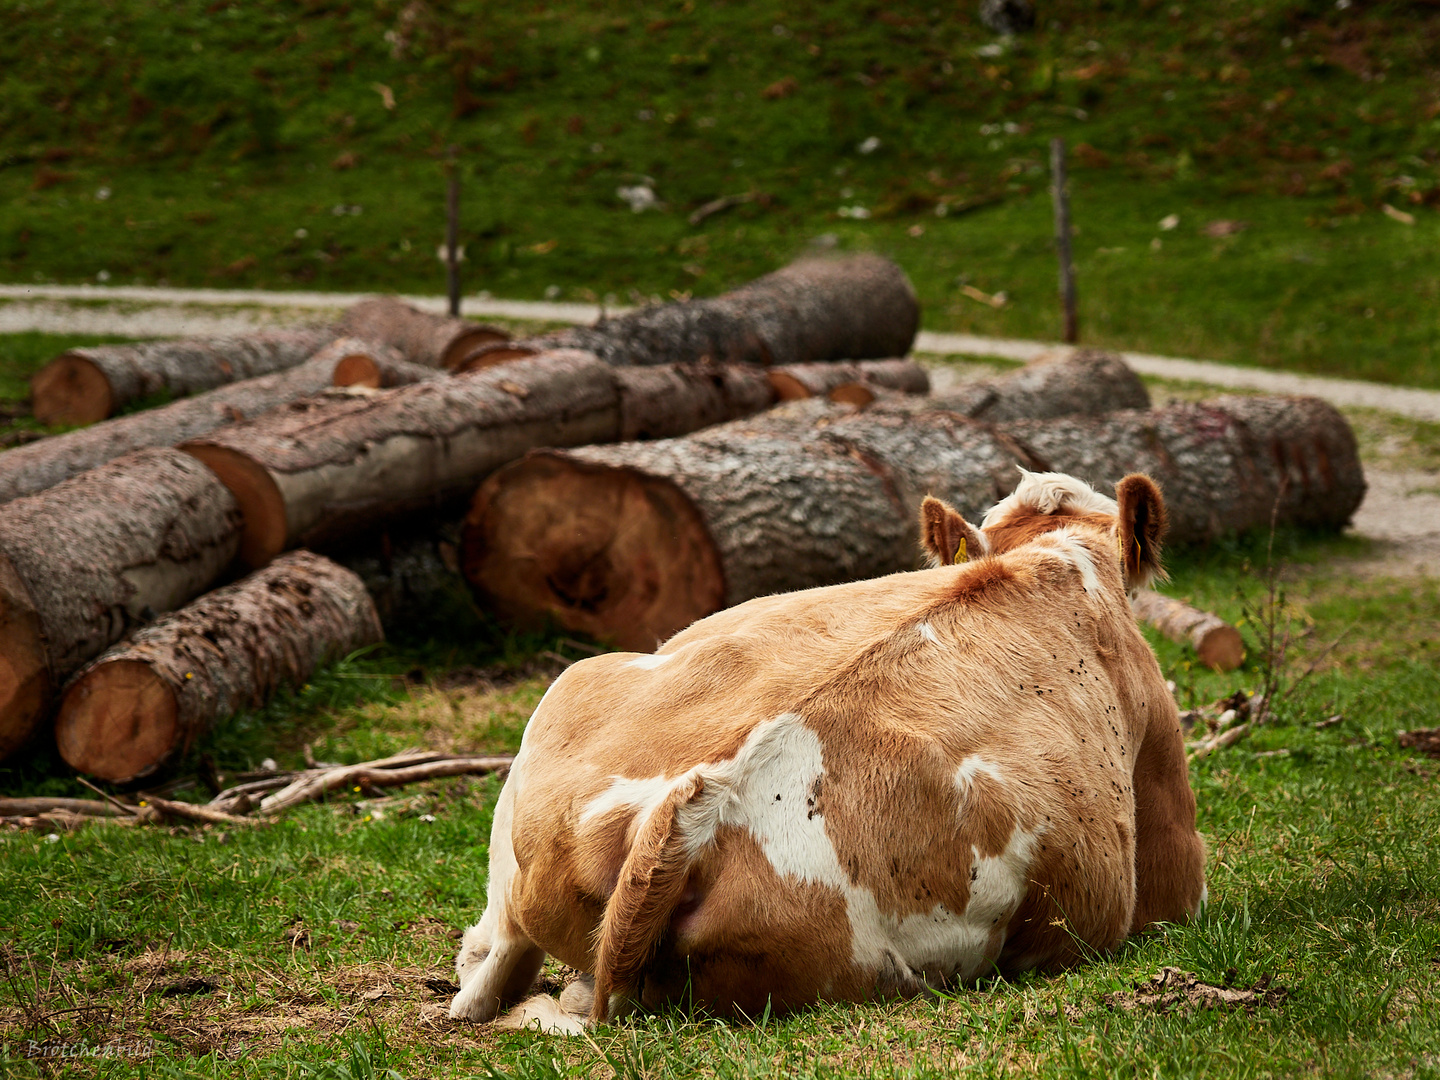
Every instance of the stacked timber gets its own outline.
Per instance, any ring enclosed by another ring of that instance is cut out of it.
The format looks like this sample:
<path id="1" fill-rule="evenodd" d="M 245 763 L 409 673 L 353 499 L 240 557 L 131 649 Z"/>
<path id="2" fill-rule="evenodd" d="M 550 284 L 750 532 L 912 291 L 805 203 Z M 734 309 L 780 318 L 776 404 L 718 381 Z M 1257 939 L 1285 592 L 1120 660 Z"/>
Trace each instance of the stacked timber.
<path id="1" fill-rule="evenodd" d="M 392 296 L 381 296 L 357 303 L 347 310 L 339 325 L 340 333 L 350 336 L 383 343 L 396 349 L 406 361 L 425 367 L 447 369 L 455 369 L 465 356 L 487 345 L 502 343 L 510 336 L 502 330 L 463 319 L 425 313 Z"/>
<path id="2" fill-rule="evenodd" d="M 644 444 L 537 451 L 494 474 L 477 492 L 462 532 L 461 568 L 483 602 L 524 623 L 550 616 L 564 626 L 646 652 L 692 620 L 753 597 L 914 569 L 917 563 L 915 509 L 925 494 L 935 494 L 973 519 L 1014 487 L 1020 468 L 1071 473 L 1106 489 L 1129 471 L 1148 471 L 1164 488 L 1175 540 L 1196 542 L 1278 520 L 1341 527 L 1359 505 L 1365 487 L 1353 436 L 1343 418 L 1325 403 L 1305 398 L 1224 398 L 1214 403 L 995 425 L 981 424 L 950 411 L 882 403 L 860 413 L 814 399 L 682 438 Z"/>
<path id="3" fill-rule="evenodd" d="M 172 449 L 149 449 L 123 457 L 33 496 L 0 506 L 0 758 L 22 745 L 47 713 L 58 686 L 79 667 L 135 628 L 207 591 L 232 563 L 240 540 L 241 518 L 236 500 L 216 477 L 192 458 Z"/>
<path id="4" fill-rule="evenodd" d="M 344 337 L 331 342 L 310 359 L 286 370 L 228 385 L 159 407 L 97 423 L 87 428 L 43 439 L 0 454 L 0 503 L 39 492 L 122 455 L 143 448 L 174 445 L 298 399 L 320 393 L 335 386 L 337 370 L 361 360 L 379 367 L 396 361 L 388 347 Z"/>
<path id="5" fill-rule="evenodd" d="M 765 369 L 738 365 L 682 364 L 620 369 L 580 350 L 558 350 L 496 368 L 351 398 L 319 397 L 298 401 L 251 421 L 231 425 L 180 446 L 210 467 L 233 490 L 246 518 L 240 558 L 251 567 L 262 566 L 290 546 L 333 546 L 354 536 L 469 497 L 485 475 L 534 448 L 671 437 L 763 410 L 776 398 Z"/>
<path id="6" fill-rule="evenodd" d="M 807 258 L 718 297 L 649 306 L 590 327 L 569 328 L 522 341 L 480 348 L 460 364 L 463 371 L 554 349 L 577 349 L 591 352 L 607 363 L 626 366 L 708 361 L 729 364 L 778 365 L 905 356 L 919 327 L 919 306 L 907 277 L 897 265 L 874 254 L 842 258 Z"/>
<path id="7" fill-rule="evenodd" d="M 333 327 L 216 338 L 179 339 L 127 345 L 105 345 L 67 350 L 45 365 L 30 379 L 33 415 L 44 424 L 91 424 L 113 415 L 127 404 L 161 393 L 182 397 L 291 368 L 311 357 L 338 336 Z"/>
<path id="8" fill-rule="evenodd" d="M 89 664 L 66 689 L 56 722 L 56 741 L 62 757 L 78 770 L 116 783 L 145 777 L 184 753 L 212 724 L 242 709 L 262 705 L 281 685 L 299 686 L 322 665 L 383 639 L 375 608 L 358 575 L 308 551 L 291 552 L 239 582 L 213 592 L 139 630 Z"/>

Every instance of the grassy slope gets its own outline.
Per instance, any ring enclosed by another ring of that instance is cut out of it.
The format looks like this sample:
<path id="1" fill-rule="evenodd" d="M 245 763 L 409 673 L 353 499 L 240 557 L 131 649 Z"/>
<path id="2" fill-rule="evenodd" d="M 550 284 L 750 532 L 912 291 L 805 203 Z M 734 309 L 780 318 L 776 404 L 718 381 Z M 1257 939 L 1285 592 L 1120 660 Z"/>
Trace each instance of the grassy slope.
<path id="1" fill-rule="evenodd" d="M 467 0 L 148 5 L 4 0 L 7 31 L 0 47 L 0 272 L 9 279 L 132 282 L 438 290 L 443 150 L 456 144 L 464 160 L 468 285 L 504 294 L 592 297 L 714 292 L 773 267 L 828 231 L 845 247 L 882 249 L 913 273 L 932 327 L 1052 337 L 1056 330 L 1044 147 L 1055 134 L 1072 142 L 1083 325 L 1091 341 L 1440 386 L 1439 82 L 1431 61 L 1440 42 L 1440 11 L 1421 3 L 1278 0 L 1186 6 L 1056 0 L 1038 33 L 1000 50 L 961 3 L 648 4 L 623 13 L 597 0 L 520 7 Z M 746 191 L 766 196 L 692 227 L 685 216 L 708 199 Z M 666 209 L 633 215 L 615 191 L 649 177 Z M 995 312 L 959 294 L 961 282 L 1012 297 Z M 1215 240 L 1198 229 L 1217 218 L 1249 222 L 1246 232 Z M 1416 216 L 1412 227 L 1381 215 L 1385 202 Z M 870 210 L 868 221 L 839 217 L 840 207 Z M 1156 222 L 1175 212 L 1180 226 L 1162 233 Z"/>

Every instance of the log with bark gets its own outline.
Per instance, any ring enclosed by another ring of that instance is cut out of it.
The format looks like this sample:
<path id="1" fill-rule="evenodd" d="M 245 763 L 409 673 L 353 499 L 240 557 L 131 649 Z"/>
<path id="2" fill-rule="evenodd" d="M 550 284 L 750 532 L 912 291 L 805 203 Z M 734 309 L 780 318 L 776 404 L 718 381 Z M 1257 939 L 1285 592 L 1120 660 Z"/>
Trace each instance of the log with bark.
<path id="1" fill-rule="evenodd" d="M 1111 487 L 1128 472 L 1144 470 L 1156 478 L 1164 489 L 1172 539 L 1183 542 L 1207 542 L 1223 535 L 1268 527 L 1271 522 L 1331 529 L 1344 526 L 1364 498 L 1365 482 L 1353 431 L 1337 410 L 1318 398 L 1227 395 L 1201 403 L 1183 403 L 1152 411 L 1126 410 L 1098 418 L 1079 418 L 1063 424 L 1018 420 L 1001 426 L 1044 468 L 1076 475 L 1101 488 Z"/>
<path id="2" fill-rule="evenodd" d="M 177 398 L 291 368 L 307 360 L 339 335 L 332 326 L 321 328 L 216 338 L 193 338 L 157 341 L 130 345 L 107 345 L 70 349 L 46 364 L 31 379 L 32 412 L 44 424 L 90 424 L 105 419 L 133 401 L 166 391 Z"/>
<path id="3" fill-rule="evenodd" d="M 1243 641 L 1237 629 L 1212 613 L 1195 608 L 1179 600 L 1145 588 L 1132 598 L 1132 607 L 1138 617 L 1152 626 L 1170 640 L 1191 646 L 1202 664 L 1221 672 L 1232 671 L 1243 662 L 1245 655 Z"/>
<path id="4" fill-rule="evenodd" d="M 213 723 L 243 709 L 262 706 L 281 685 L 301 685 L 318 667 L 383 638 L 376 610 L 357 574 L 308 551 L 295 551 L 234 584 L 212 592 L 141 629 L 88 664 L 65 689 L 56 722 L 56 743 L 63 758 L 78 771 L 119 783 L 144 777 L 187 750 Z"/>
<path id="5" fill-rule="evenodd" d="M 838 258 L 810 258 L 799 261 L 716 298 L 649 306 L 590 327 L 567 328 L 524 341 L 476 349 L 462 367 L 481 367 L 544 350 L 566 348 L 588 350 L 612 365 L 647 365 L 703 361 L 771 365 L 905 356 L 919 327 L 919 306 L 907 277 L 896 264 L 873 254 Z"/>
<path id="6" fill-rule="evenodd" d="M 260 414 L 285 403 L 319 393 L 334 385 L 336 369 L 359 357 L 388 363 L 389 348 L 345 337 L 332 342 L 307 361 L 286 370 L 221 387 L 164 406 L 96 423 L 88 428 L 42 439 L 0 454 L 0 503 L 41 491 L 128 452 L 149 447 L 170 446 L 208 433 L 222 426 Z"/>
<path id="7" fill-rule="evenodd" d="M 1063 359 L 1041 359 L 994 378 L 967 383 L 934 397 L 932 406 L 994 424 L 1019 419 L 1046 419 L 1059 416 L 1100 415 L 1122 409 L 1149 409 L 1149 394 L 1141 378 L 1114 354 L 1092 350 L 1081 350 Z"/>
<path id="8" fill-rule="evenodd" d="M 312 398 L 184 444 L 182 448 L 210 466 L 234 490 L 247 518 L 240 556 L 249 566 L 261 566 L 289 546 L 333 546 L 355 535 L 471 496 L 481 478 L 532 448 L 669 437 L 759 411 L 775 400 L 764 369 L 733 365 L 665 365 L 643 368 L 616 368 L 587 353 L 563 349 L 495 369 L 383 391 L 348 400 Z"/>
<path id="9" fill-rule="evenodd" d="M 462 319 L 425 313 L 392 296 L 381 296 L 357 303 L 346 311 L 339 325 L 340 332 L 350 336 L 383 343 L 395 348 L 410 362 L 432 368 L 455 368 L 465 355 L 488 344 L 505 342 L 511 336 L 503 330 Z"/>
<path id="10" fill-rule="evenodd" d="M 1270 521 L 1253 509 L 1276 504 L 1279 473 L 1252 465 L 1246 456 L 1263 444 L 1307 483 L 1290 489 L 1280 503 L 1280 519 L 1341 527 L 1358 505 L 1364 487 L 1353 438 L 1338 412 L 1310 399 L 1222 399 L 1221 403 L 992 426 L 898 401 L 855 413 L 816 399 L 662 443 L 538 451 L 497 472 L 479 488 L 462 530 L 461 568 L 482 602 L 523 623 L 551 617 L 563 626 L 644 651 L 695 619 L 752 597 L 913 569 L 917 564 L 916 510 L 925 493 L 941 496 L 973 521 L 1018 481 L 1017 467 L 1071 472 L 1107 488 L 1128 471 L 1149 470 L 1166 490 L 1175 540 L 1198 541 Z M 1266 436 L 1250 429 L 1246 417 L 1270 423 Z M 1245 488 L 1269 482 L 1268 493 Z"/>
<path id="11" fill-rule="evenodd" d="M 67 676 L 139 625 L 184 604 L 210 587 L 233 561 L 240 539 L 241 517 L 236 500 L 212 473 L 189 456 L 172 449 L 150 449 L 120 458 L 44 492 L 0 507 L 0 758 L 24 743 L 48 708 L 56 690 Z"/>

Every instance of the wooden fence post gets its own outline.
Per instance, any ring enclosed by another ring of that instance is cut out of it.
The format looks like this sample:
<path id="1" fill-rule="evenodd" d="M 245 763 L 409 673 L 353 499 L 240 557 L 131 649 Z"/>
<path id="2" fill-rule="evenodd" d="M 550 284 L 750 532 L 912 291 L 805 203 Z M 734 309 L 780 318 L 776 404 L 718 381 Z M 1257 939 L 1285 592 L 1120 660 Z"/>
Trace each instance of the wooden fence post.
<path id="1" fill-rule="evenodd" d="M 1059 286 L 1064 316 L 1063 341 L 1074 344 L 1078 341 L 1078 325 L 1076 307 L 1076 294 L 1070 242 L 1070 220 L 1067 187 L 1065 140 L 1056 138 L 1051 140 L 1051 157 L 1056 245 L 1059 262 Z"/>

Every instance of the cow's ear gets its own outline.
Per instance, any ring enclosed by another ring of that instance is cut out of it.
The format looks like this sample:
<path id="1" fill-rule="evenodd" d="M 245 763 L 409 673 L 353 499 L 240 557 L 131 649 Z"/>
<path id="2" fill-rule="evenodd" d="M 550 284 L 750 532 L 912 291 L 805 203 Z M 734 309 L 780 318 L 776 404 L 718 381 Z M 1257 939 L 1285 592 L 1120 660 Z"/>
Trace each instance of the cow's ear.
<path id="1" fill-rule="evenodd" d="M 686 885 L 694 856 L 682 815 L 683 809 L 704 796 L 704 781 L 695 776 L 675 790 L 651 812 L 640 827 L 620 871 L 615 888 L 608 901 L 597 939 L 594 994 L 590 1017 L 592 1022 L 603 1023 L 623 1013 L 626 1001 L 634 996 L 643 970 L 666 931 Z"/>
<path id="2" fill-rule="evenodd" d="M 1116 487 L 1116 501 L 1118 506 L 1117 533 L 1121 559 L 1129 589 L 1142 588 L 1152 580 L 1164 580 L 1166 576 L 1161 563 L 1161 545 L 1168 526 L 1167 513 L 1160 488 L 1153 479 L 1143 474 L 1131 474 L 1122 479 Z"/>
<path id="3" fill-rule="evenodd" d="M 932 496 L 927 496 L 922 503 L 920 514 L 921 546 L 933 567 L 962 563 L 989 553 L 989 542 L 983 533 L 968 522 L 951 506 Z"/>

